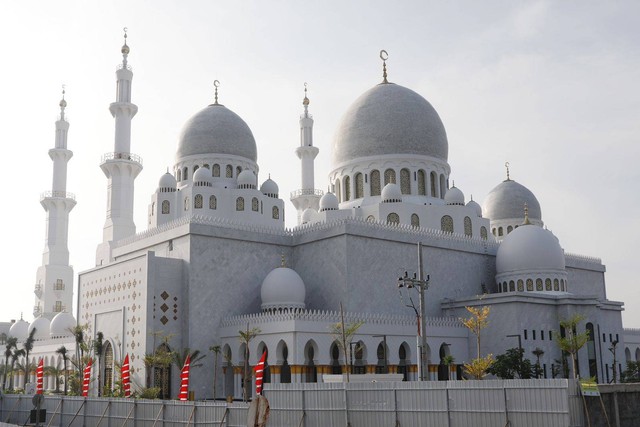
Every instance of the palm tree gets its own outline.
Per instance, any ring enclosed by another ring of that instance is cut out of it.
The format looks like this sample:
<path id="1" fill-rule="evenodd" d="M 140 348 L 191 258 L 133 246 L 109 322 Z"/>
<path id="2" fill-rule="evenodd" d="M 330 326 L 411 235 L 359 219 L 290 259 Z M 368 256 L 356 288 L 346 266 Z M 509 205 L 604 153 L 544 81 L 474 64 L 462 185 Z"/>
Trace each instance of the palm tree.
<path id="1" fill-rule="evenodd" d="M 536 356 L 537 360 L 535 370 L 536 374 L 536 378 L 540 377 L 541 370 L 540 363 L 540 357 L 545 353 L 541 348 L 537 347 L 531 352 Z"/>
<path id="2" fill-rule="evenodd" d="M 33 347 L 35 339 L 34 337 L 36 332 L 37 328 L 34 327 L 29 333 L 29 334 L 23 345 L 25 360 L 24 368 L 25 376 L 25 384 L 28 382 L 30 369 L 29 358 L 29 354 Z"/>
<path id="3" fill-rule="evenodd" d="M 190 368 L 201 367 L 203 363 L 198 363 L 207 356 L 205 354 L 201 354 L 200 350 L 195 350 L 191 351 L 190 348 L 186 348 L 180 351 L 174 351 L 172 354 L 172 363 L 177 366 L 178 369 L 181 370 L 186 360 L 187 356 L 191 355 Z"/>
<path id="4" fill-rule="evenodd" d="M 63 366 L 65 379 L 64 382 L 64 395 L 67 395 L 68 385 L 68 372 L 67 365 L 68 359 L 67 354 L 67 350 L 65 346 L 62 346 L 56 350 L 56 353 L 61 355 L 63 360 Z"/>
<path id="5" fill-rule="evenodd" d="M 250 329 L 248 323 L 246 331 L 239 331 L 240 336 L 239 337 L 241 343 L 245 344 L 244 365 L 243 393 L 243 399 L 246 403 L 248 396 L 248 387 L 250 379 L 249 376 L 248 362 L 249 354 L 249 347 L 250 341 L 258 335 L 262 331 L 258 328 L 254 328 Z"/>
<path id="6" fill-rule="evenodd" d="M 7 378 L 9 373 L 8 364 L 9 360 L 12 355 L 12 350 L 17 347 L 17 337 L 9 337 L 6 341 L 6 346 L 4 354 L 5 356 L 4 371 L 4 375 L 2 389 L 5 390 L 7 386 Z"/>
<path id="7" fill-rule="evenodd" d="M 19 349 L 16 347 L 12 350 L 11 359 L 10 369 L 12 373 L 12 377 L 11 381 L 10 388 L 13 389 L 13 373 L 16 363 L 20 357 L 24 356 L 24 351 L 23 349 Z"/>
<path id="8" fill-rule="evenodd" d="M 101 386 L 101 377 L 100 373 L 103 369 L 103 363 L 104 343 L 103 345 L 104 336 L 102 332 L 97 332 L 96 337 L 93 343 L 94 354 L 98 361 L 99 368 L 98 381 L 98 396 L 101 396 L 102 387 Z"/>
<path id="9" fill-rule="evenodd" d="M 44 373 L 48 375 L 53 376 L 55 379 L 55 392 L 58 393 L 60 392 L 59 388 L 60 384 L 60 378 L 62 374 L 63 376 L 64 371 L 62 370 L 60 366 L 59 360 L 55 366 L 48 366 L 44 367 Z M 65 388 L 66 386 L 66 380 L 65 382 Z"/>
<path id="10" fill-rule="evenodd" d="M 217 371 L 218 359 L 221 349 L 220 345 L 209 346 L 210 351 L 214 352 L 215 357 L 214 362 L 214 367 L 213 388 L 213 400 L 217 399 L 216 398 L 217 375 Z"/>

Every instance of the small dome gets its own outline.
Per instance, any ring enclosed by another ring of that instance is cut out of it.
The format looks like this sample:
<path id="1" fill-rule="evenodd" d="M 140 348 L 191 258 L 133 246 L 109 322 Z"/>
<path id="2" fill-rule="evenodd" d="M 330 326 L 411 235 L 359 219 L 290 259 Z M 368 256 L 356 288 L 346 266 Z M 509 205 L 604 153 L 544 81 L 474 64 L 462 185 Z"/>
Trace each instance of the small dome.
<path id="1" fill-rule="evenodd" d="M 233 155 L 249 159 L 255 163 L 257 159 L 257 151 L 254 137 L 248 125 L 234 112 L 219 104 L 213 104 L 203 109 L 190 118 L 183 127 L 180 137 L 176 158 L 179 160 L 187 156 L 212 154 Z"/>
<path id="2" fill-rule="evenodd" d="M 31 323 L 28 329 L 29 334 L 35 329 L 34 339 L 38 340 L 42 340 L 50 338 L 50 322 L 48 318 L 40 316 Z"/>
<path id="3" fill-rule="evenodd" d="M 332 153 L 332 161 L 334 168 L 342 163 L 364 157 L 399 154 L 404 155 L 422 155 L 432 157 L 446 161 L 448 156 L 448 143 L 445 128 L 437 112 L 427 100 L 417 93 L 405 87 L 391 83 L 376 85 L 362 95 L 352 104 L 344 115 L 335 135 Z"/>
<path id="4" fill-rule="evenodd" d="M 302 214 L 301 219 L 302 224 L 304 224 L 310 222 L 314 220 L 317 213 L 318 212 L 314 209 L 312 208 L 308 208 L 304 210 Z"/>
<path id="5" fill-rule="evenodd" d="M 268 196 L 277 198 L 279 193 L 279 189 L 277 184 L 270 178 L 269 178 L 265 181 L 264 181 L 260 188 L 260 190 L 263 194 L 268 195 Z"/>
<path id="6" fill-rule="evenodd" d="M 213 179 L 211 170 L 205 167 L 199 167 L 194 173 L 192 179 L 193 182 L 202 184 L 209 185 L 211 184 Z"/>
<path id="7" fill-rule="evenodd" d="M 402 193 L 400 187 L 396 184 L 390 183 L 385 185 L 381 192 L 381 196 L 382 202 L 402 202 Z"/>
<path id="8" fill-rule="evenodd" d="M 490 219 L 492 221 L 517 218 L 524 218 L 524 205 L 527 204 L 528 208 L 528 215 L 531 220 L 542 220 L 540 204 L 535 196 L 529 189 L 513 180 L 507 179 L 492 189 L 484 200 L 483 209 L 483 216 Z"/>
<path id="9" fill-rule="evenodd" d="M 332 192 L 326 192 L 321 198 L 319 202 L 319 208 L 320 212 L 331 210 L 338 210 L 339 203 L 337 198 Z"/>
<path id="10" fill-rule="evenodd" d="M 238 176 L 237 179 L 237 183 L 239 187 L 243 187 L 248 186 L 246 187 L 256 188 L 257 184 L 257 178 L 252 170 L 248 169 L 244 169 Z"/>
<path id="11" fill-rule="evenodd" d="M 62 312 L 56 315 L 52 320 L 50 326 L 50 338 L 72 336 L 73 334 L 72 330 L 76 325 L 76 320 L 70 313 Z"/>
<path id="12" fill-rule="evenodd" d="M 515 229 L 507 235 L 500 245 L 496 257 L 496 274 L 526 271 L 565 271 L 565 260 L 564 253 L 557 238 L 549 231 L 535 225 L 523 225 Z"/>
<path id="13" fill-rule="evenodd" d="M 264 280 L 261 287 L 261 295 L 262 303 L 261 307 L 263 310 L 278 309 L 304 309 L 306 292 L 304 283 L 300 276 L 292 269 L 285 267 L 280 267 L 271 271 Z"/>
<path id="14" fill-rule="evenodd" d="M 478 217 L 482 217 L 482 209 L 480 205 L 472 199 L 466 204 L 467 207 L 472 208 L 477 215 Z"/>
<path id="15" fill-rule="evenodd" d="M 463 192 L 455 186 L 453 186 L 447 190 L 445 194 L 445 201 L 447 205 L 458 205 L 463 206 L 465 205 L 464 196 Z"/>
<path id="16" fill-rule="evenodd" d="M 20 319 L 10 327 L 9 335 L 18 339 L 18 341 L 23 341 L 27 338 L 29 331 L 29 323 L 28 323 L 22 319 Z"/>
<path id="17" fill-rule="evenodd" d="M 158 184 L 158 188 L 161 189 L 171 189 L 175 190 L 177 187 L 177 182 L 174 176 L 168 172 L 161 176 Z"/>

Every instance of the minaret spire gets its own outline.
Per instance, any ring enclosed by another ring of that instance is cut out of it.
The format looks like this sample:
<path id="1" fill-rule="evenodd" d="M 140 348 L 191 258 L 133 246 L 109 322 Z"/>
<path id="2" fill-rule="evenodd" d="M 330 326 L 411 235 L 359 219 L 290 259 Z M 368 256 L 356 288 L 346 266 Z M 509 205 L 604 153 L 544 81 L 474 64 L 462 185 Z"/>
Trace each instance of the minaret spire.
<path id="1" fill-rule="evenodd" d="M 300 117 L 300 145 L 296 150 L 296 154 L 301 160 L 301 189 L 292 192 L 290 199 L 298 211 L 298 223 L 301 224 L 302 213 L 308 208 L 318 210 L 319 206 L 319 201 L 324 192 L 314 188 L 314 160 L 319 152 L 318 148 L 313 146 L 313 119 L 308 110 L 310 102 L 308 95 L 308 89 L 306 81 L 304 84 L 303 113 Z"/>
<path id="2" fill-rule="evenodd" d="M 124 27 L 124 43 L 121 49 L 123 59 L 116 72 L 117 82 L 116 101 L 110 104 L 109 109 L 115 120 L 115 139 L 113 152 L 104 155 L 100 166 L 108 180 L 107 214 L 103 232 L 103 242 L 99 245 L 96 256 L 96 265 L 107 263 L 111 260 L 111 246 L 113 242 L 135 234 L 136 230 L 133 218 L 134 181 L 142 169 L 142 161 L 139 156 L 131 153 L 131 122 L 139 107 L 131 102 L 132 83 L 133 73 L 128 63 L 130 48 L 127 43 L 127 28 Z"/>
<path id="3" fill-rule="evenodd" d="M 49 150 L 49 155 L 53 162 L 53 173 L 51 190 L 41 194 L 41 204 L 47 213 L 45 245 L 41 266 L 37 269 L 36 286 L 34 292 L 36 296 L 33 314 L 37 317 L 43 315 L 51 319 L 60 311 L 71 311 L 73 295 L 73 268 L 69 265 L 68 232 L 69 214 L 76 204 L 74 195 L 66 192 L 67 174 L 67 164 L 74 154 L 67 147 L 67 139 L 69 124 L 65 118 L 65 111 L 67 104 L 65 97 L 65 88 L 63 84 L 62 98 L 59 103 L 60 111 L 60 118 L 55 124 L 55 147 Z"/>

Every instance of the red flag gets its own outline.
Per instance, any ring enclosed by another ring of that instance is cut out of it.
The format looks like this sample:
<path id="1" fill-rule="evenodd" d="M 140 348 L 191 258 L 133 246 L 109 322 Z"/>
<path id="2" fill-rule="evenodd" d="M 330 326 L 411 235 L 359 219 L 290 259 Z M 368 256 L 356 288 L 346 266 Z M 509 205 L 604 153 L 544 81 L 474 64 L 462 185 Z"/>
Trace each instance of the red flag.
<path id="1" fill-rule="evenodd" d="M 125 398 L 126 397 L 130 397 L 130 374 L 129 357 L 127 353 L 121 368 L 121 379 Z"/>
<path id="2" fill-rule="evenodd" d="M 88 363 L 84 370 L 83 375 L 82 395 L 83 397 L 87 397 L 89 392 L 90 378 L 91 377 L 92 359 L 89 359 Z"/>
<path id="3" fill-rule="evenodd" d="M 190 365 L 190 355 L 188 355 L 186 359 L 185 363 L 182 369 L 180 379 L 181 377 L 181 384 L 179 394 L 179 400 L 184 401 L 188 400 L 189 377 Z"/>
<path id="4" fill-rule="evenodd" d="M 44 372 L 44 368 L 43 359 L 41 358 L 37 367 L 36 374 L 36 394 L 43 394 L 43 386 Z"/>
<path id="5" fill-rule="evenodd" d="M 265 349 L 259 362 L 254 368 L 256 375 L 256 395 L 262 395 L 262 389 L 264 373 L 264 368 L 267 354 L 267 350 Z"/>

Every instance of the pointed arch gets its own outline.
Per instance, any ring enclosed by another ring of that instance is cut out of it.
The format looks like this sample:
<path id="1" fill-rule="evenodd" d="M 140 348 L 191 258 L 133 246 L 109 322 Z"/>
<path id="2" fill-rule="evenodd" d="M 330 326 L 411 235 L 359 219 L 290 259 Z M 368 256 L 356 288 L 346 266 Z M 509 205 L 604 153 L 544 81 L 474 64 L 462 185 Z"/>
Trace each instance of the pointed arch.
<path id="1" fill-rule="evenodd" d="M 370 195 L 373 196 L 380 196 L 381 192 L 381 188 L 380 173 L 378 170 L 372 170 L 370 174 Z"/>

